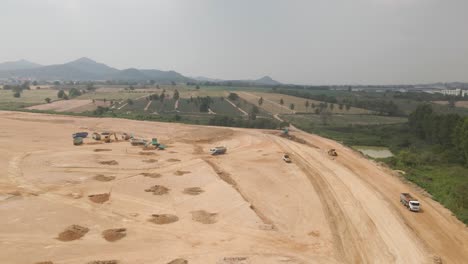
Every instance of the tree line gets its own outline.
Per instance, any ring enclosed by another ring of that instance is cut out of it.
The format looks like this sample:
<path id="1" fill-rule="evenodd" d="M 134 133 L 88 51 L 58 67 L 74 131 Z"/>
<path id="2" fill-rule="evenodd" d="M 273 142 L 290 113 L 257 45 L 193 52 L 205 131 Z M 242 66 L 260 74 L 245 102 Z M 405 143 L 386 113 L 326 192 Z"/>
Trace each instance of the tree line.
<path id="1" fill-rule="evenodd" d="M 409 125 L 412 132 L 418 137 L 431 144 L 436 144 L 441 146 L 445 149 L 455 151 L 457 155 L 452 156 L 458 158 L 458 161 L 468 166 L 468 117 L 463 117 L 457 114 L 439 114 L 435 112 L 430 104 L 421 104 L 409 117 Z"/>

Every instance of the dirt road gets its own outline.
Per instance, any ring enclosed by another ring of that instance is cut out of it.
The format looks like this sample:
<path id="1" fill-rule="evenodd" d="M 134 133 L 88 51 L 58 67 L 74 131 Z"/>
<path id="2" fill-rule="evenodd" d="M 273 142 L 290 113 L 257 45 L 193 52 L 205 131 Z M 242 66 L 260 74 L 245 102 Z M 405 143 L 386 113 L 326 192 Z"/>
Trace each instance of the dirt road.
<path id="1" fill-rule="evenodd" d="M 390 171 L 333 141 L 298 131 L 294 135 L 306 141 L 304 145 L 278 136 L 279 131 L 269 131 L 191 126 L 186 125 L 113 119 L 102 119 L 9 112 L 0 112 L 0 216 L 0 263 L 33 263 L 42 261 L 75 264 L 98 260 L 118 260 L 122 263 L 166 263 L 179 258 L 195 263 L 435 263 L 463 263 L 468 257 L 468 229 L 440 205 Z M 145 151 L 126 142 L 98 144 L 87 138 L 83 146 L 72 146 L 71 133 L 78 131 L 105 131 L 128 132 L 140 137 L 155 137 L 169 147 L 164 151 Z M 399 192 L 411 192 L 421 201 L 424 211 L 412 214 L 399 203 Z M 126 233 L 113 243 L 103 238 L 103 231 L 125 229 Z M 227 145 L 228 154 L 214 157 L 207 154 L 210 146 Z M 280 159 L 284 152 L 290 153 L 293 163 L 287 164 Z M 333 159 L 325 153 L 331 148 L 337 149 L 338 157 Z M 69 235 L 70 230 L 79 230 L 80 235 Z"/>

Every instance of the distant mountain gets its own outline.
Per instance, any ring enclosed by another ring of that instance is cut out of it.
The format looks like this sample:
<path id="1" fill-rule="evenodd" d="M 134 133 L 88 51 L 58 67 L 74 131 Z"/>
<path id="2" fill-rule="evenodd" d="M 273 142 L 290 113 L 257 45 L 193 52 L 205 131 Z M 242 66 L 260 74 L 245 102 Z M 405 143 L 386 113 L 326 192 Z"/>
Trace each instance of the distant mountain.
<path id="1" fill-rule="evenodd" d="M 265 76 L 261 78 L 253 81 L 255 83 L 261 85 L 280 85 L 283 83 L 277 82 L 279 81 L 274 80 L 269 76 Z"/>
<path id="2" fill-rule="evenodd" d="M 24 60 L 19 60 L 17 61 L 12 61 L 1 63 L 0 64 L 0 71 L 9 71 L 13 70 L 30 69 L 41 67 L 43 65 L 41 65 L 31 62 Z"/>
<path id="3" fill-rule="evenodd" d="M 197 81 L 204 82 L 221 82 L 225 81 L 221 79 L 216 79 L 200 76 L 196 77 L 193 77 L 191 78 Z"/>
<path id="4" fill-rule="evenodd" d="M 25 78 L 50 81 L 53 80 L 60 80 L 67 81 L 72 80 L 85 81 L 108 80 L 131 81 L 146 81 L 153 80 L 160 83 L 183 82 L 194 81 L 174 71 L 146 70 L 141 70 L 133 68 L 123 70 L 119 70 L 85 57 L 63 64 L 44 66 L 38 65 L 35 67 L 30 66 L 29 68 L 25 67 L 25 63 L 17 64 L 24 66 L 21 68 L 9 66 L 0 71 L 0 78 Z M 11 63 L 6 65 L 12 65 Z"/>

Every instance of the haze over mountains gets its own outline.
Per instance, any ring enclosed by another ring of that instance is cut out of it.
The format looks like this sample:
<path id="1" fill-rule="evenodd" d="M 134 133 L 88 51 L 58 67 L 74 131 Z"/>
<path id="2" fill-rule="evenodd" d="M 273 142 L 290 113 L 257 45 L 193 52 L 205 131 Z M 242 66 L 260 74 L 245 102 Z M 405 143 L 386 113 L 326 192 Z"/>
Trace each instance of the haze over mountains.
<path id="1" fill-rule="evenodd" d="M 194 78 L 190 78 L 174 71 L 164 71 L 153 69 L 140 69 L 132 68 L 121 70 L 114 68 L 102 63 L 97 62 L 88 58 L 84 57 L 64 64 L 50 65 L 45 66 L 24 60 L 10 62 L 0 63 L 0 79 L 12 78 L 21 79 L 27 79 L 43 81 L 50 81 L 54 80 L 67 81 L 73 80 L 76 81 L 102 81 L 106 80 L 117 81 L 146 81 L 153 80 L 159 83 L 182 82 L 195 82 L 199 81 L 204 82 L 217 82 L 222 83 L 227 82 L 245 84 L 268 85 L 277 85 L 281 84 L 270 77 L 266 76 L 257 80 L 240 80 L 226 81 L 202 77 Z"/>

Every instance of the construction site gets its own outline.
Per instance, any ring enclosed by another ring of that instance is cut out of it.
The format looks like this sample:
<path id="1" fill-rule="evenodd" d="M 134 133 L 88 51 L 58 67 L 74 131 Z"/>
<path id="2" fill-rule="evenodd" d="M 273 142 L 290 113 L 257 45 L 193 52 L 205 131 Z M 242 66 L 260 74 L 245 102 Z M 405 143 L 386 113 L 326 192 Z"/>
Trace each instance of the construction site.
<path id="1" fill-rule="evenodd" d="M 234 264 L 279 263 L 468 263 L 468 229 L 447 210 L 421 189 L 406 181 L 396 172 L 337 142 L 291 128 L 283 131 L 212 127 L 106 118 L 79 117 L 0 111 L 0 263 L 94 264 L 199 263 Z"/>

